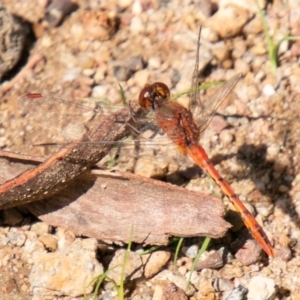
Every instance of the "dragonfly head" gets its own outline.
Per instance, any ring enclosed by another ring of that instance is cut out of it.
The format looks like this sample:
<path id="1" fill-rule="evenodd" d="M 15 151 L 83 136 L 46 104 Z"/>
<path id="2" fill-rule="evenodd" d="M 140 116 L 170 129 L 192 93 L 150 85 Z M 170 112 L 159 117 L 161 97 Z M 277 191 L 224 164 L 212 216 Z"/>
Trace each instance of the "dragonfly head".
<path id="1" fill-rule="evenodd" d="M 156 82 L 152 84 L 147 84 L 141 91 L 139 95 L 139 105 L 144 108 L 145 108 L 150 111 L 160 107 L 162 104 L 169 100 L 170 96 L 170 92 L 169 89 L 166 84 L 165 84 L 161 82 Z"/>

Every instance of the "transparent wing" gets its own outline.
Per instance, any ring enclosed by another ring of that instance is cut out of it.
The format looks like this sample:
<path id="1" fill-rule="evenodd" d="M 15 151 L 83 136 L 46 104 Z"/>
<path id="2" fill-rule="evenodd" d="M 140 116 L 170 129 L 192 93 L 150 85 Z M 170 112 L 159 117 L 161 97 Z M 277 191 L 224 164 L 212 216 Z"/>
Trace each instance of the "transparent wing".
<path id="1" fill-rule="evenodd" d="M 220 87 L 217 91 L 209 100 L 204 103 L 200 100 L 199 79 L 198 73 L 199 67 L 200 45 L 201 30 L 200 26 L 197 43 L 196 57 L 191 86 L 191 93 L 189 93 L 190 100 L 189 103 L 189 108 L 193 113 L 195 120 L 199 127 L 201 133 L 205 130 L 220 105 L 232 90 L 243 75 L 242 73 L 239 73 L 228 80 L 225 84 Z"/>
<path id="2" fill-rule="evenodd" d="M 42 146 L 46 149 L 48 154 L 57 151 L 57 147 L 78 143 L 78 139 L 87 131 L 87 126 L 90 128 L 103 120 L 101 119 L 125 106 L 117 106 L 105 105 L 89 101 L 76 101 L 66 100 L 51 96 L 45 96 L 38 93 L 36 94 L 30 94 L 26 95 L 20 99 L 18 104 L 23 113 L 33 121 L 34 126 L 40 127 L 39 131 L 34 130 L 33 138 L 30 138 L 32 144 L 36 146 Z M 155 131 L 155 126 L 149 126 L 148 130 L 139 134 L 133 131 L 134 136 L 118 141 L 111 142 L 114 148 L 110 154 L 105 160 L 105 164 L 109 167 L 120 161 L 121 157 L 125 159 L 126 165 L 125 169 L 133 171 L 127 164 L 129 163 L 133 164 L 142 159 L 150 164 L 158 158 L 158 152 L 161 157 L 160 161 L 170 160 L 170 156 L 175 157 L 179 154 L 172 142 L 164 135 L 158 134 L 152 139 L 154 129 Z M 98 145 L 110 143 L 104 140 L 93 142 L 80 142 L 88 147 L 96 144 Z M 53 128 L 56 135 L 49 134 Z M 84 131 L 79 129 L 84 124 Z M 79 161 L 85 159 L 83 158 L 78 158 Z"/>
<path id="3" fill-rule="evenodd" d="M 123 106 L 115 106 L 88 100 L 73 100 L 66 100 L 51 96 L 47 96 L 38 93 L 34 94 L 28 94 L 19 99 L 18 104 L 21 111 L 29 118 L 33 121 L 33 126 L 43 126 L 49 129 L 52 129 L 64 136 L 64 140 L 67 141 L 75 140 L 81 137 L 82 135 L 87 129 L 92 127 L 95 122 L 100 122 L 103 117 L 125 107 Z"/>
<path id="4" fill-rule="evenodd" d="M 200 92 L 198 88 L 199 86 L 199 78 L 198 73 L 199 67 L 200 47 L 201 28 L 200 26 L 197 42 L 196 58 L 192 78 L 191 87 L 191 91 L 189 94 L 189 110 L 194 111 L 197 109 L 203 110 L 203 107 L 201 107 L 202 104 L 200 98 Z"/>
<path id="5" fill-rule="evenodd" d="M 179 170 L 183 170 L 194 165 L 190 158 L 181 154 L 176 145 L 164 136 L 157 136 L 152 140 L 144 140 L 142 139 L 134 144 L 125 142 L 122 146 L 114 148 L 98 165 L 102 168 L 110 169 L 118 171 L 129 171 L 146 177 L 157 178 L 164 178 L 167 176 L 171 176 Z"/>
<path id="6" fill-rule="evenodd" d="M 239 80 L 243 75 L 242 73 L 238 73 L 227 81 L 227 82 L 220 87 L 211 98 L 204 103 L 203 108 L 200 113 L 195 115 L 195 119 L 200 129 L 200 132 L 203 132 L 211 121 L 211 119 L 215 114 L 220 105 L 233 89 Z"/>

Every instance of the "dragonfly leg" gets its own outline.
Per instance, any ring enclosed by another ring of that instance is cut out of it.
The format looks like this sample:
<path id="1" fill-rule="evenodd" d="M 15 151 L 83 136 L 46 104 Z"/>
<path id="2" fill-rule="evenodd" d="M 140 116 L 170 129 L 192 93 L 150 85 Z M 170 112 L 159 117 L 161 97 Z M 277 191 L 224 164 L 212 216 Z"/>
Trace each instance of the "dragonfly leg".
<path id="1" fill-rule="evenodd" d="M 153 139 L 156 135 L 157 137 L 158 132 L 159 133 L 161 134 L 161 130 L 158 128 L 156 128 L 153 133 L 149 138 L 149 139 Z"/>
<path id="2" fill-rule="evenodd" d="M 136 116 L 136 114 L 133 109 L 131 105 L 131 100 L 128 105 L 128 107 L 132 120 L 136 123 L 142 122 L 141 121 L 141 117 L 139 120 Z M 143 121 L 145 118 L 142 118 Z"/>
<path id="3" fill-rule="evenodd" d="M 125 122 L 125 125 L 129 127 L 136 136 L 138 136 L 140 133 L 140 131 L 131 124 L 129 122 Z"/>
<path id="4" fill-rule="evenodd" d="M 125 124 L 132 129 L 132 131 L 138 135 L 140 135 L 142 133 L 147 131 L 148 130 L 152 130 L 153 132 L 153 133 L 149 138 L 149 139 L 153 139 L 158 133 L 162 134 L 161 130 L 155 125 L 151 123 L 148 123 L 141 127 L 139 130 L 132 125 L 133 124 L 127 123 Z"/>

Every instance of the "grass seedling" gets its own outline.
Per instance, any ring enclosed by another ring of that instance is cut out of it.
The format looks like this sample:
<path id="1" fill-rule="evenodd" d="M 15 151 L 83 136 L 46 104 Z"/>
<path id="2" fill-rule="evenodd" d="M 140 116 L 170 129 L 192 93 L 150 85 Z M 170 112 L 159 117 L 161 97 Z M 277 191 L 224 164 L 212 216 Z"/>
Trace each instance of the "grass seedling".
<path id="1" fill-rule="evenodd" d="M 101 284 L 106 280 L 106 281 L 110 281 L 115 287 L 117 291 L 118 287 L 116 283 L 108 277 L 109 272 L 110 272 L 118 266 L 116 266 L 108 270 L 102 274 L 93 278 L 90 282 L 87 287 L 96 283 L 95 288 L 93 294 L 93 298 L 94 300 L 98 299 L 99 292 Z M 84 299 L 87 300 L 87 297 L 85 292 L 82 294 L 84 295 Z"/>
<path id="2" fill-rule="evenodd" d="M 300 39 L 300 36 L 290 36 L 287 32 L 277 43 L 274 38 L 274 37 L 270 35 L 268 26 L 267 25 L 266 18 L 264 13 L 262 9 L 259 5 L 257 0 L 255 0 L 257 6 L 260 19 L 262 23 L 264 33 L 267 43 L 269 60 L 271 64 L 273 72 L 274 70 L 275 72 L 279 65 L 279 59 L 278 54 L 281 43 L 288 40 L 289 41 L 294 41 Z"/>
<path id="3" fill-rule="evenodd" d="M 122 104 L 125 106 L 127 103 L 125 93 L 123 88 L 120 83 L 118 83 L 120 92 L 121 100 L 122 100 Z"/>
<path id="4" fill-rule="evenodd" d="M 182 246 L 182 244 L 184 240 L 184 238 L 180 238 L 178 241 L 175 252 L 174 257 L 174 270 L 178 269 L 176 268 L 178 267 L 176 267 L 179 254 L 180 250 Z"/>
<path id="5" fill-rule="evenodd" d="M 209 245 L 211 238 L 207 237 L 206 237 L 203 242 L 201 247 L 193 262 L 187 282 L 185 289 L 185 292 L 187 292 L 189 285 L 191 281 L 192 274 L 195 269 L 196 266 L 201 256 L 207 249 Z"/>
<path id="6" fill-rule="evenodd" d="M 128 244 L 126 252 L 121 266 L 120 279 L 120 283 L 119 285 L 112 279 L 108 276 L 109 272 L 110 272 L 114 269 L 120 266 L 121 265 L 117 265 L 109 269 L 101 275 L 94 277 L 88 285 L 89 286 L 95 284 L 95 288 L 93 294 L 93 298 L 94 300 L 98 299 L 99 292 L 101 285 L 104 281 L 108 281 L 111 282 L 117 291 L 119 300 L 125 300 L 124 296 L 125 292 L 124 291 L 125 283 L 126 277 L 125 279 L 126 271 L 126 266 L 129 256 L 131 250 L 132 242 L 132 237 L 133 231 L 131 230 L 130 240 Z M 87 297 L 85 292 L 82 294 L 84 295 L 84 299 L 87 300 Z"/>
<path id="7" fill-rule="evenodd" d="M 163 246 L 153 246 L 148 249 L 142 252 L 141 255 L 144 255 L 149 254 L 154 252 L 160 248 L 165 247 Z M 169 240 L 168 246 L 169 246 L 173 243 L 180 241 L 180 240 L 184 238 L 175 237 L 171 237 Z"/>
<path id="8" fill-rule="evenodd" d="M 120 284 L 118 288 L 118 296 L 120 300 L 123 300 L 124 298 L 124 284 L 126 279 L 125 276 L 126 272 L 125 271 L 126 266 L 129 256 L 131 250 L 132 242 L 132 238 L 133 230 L 132 228 L 131 233 L 130 240 L 128 245 L 127 250 L 124 256 L 124 258 L 121 269 L 120 280 Z"/>

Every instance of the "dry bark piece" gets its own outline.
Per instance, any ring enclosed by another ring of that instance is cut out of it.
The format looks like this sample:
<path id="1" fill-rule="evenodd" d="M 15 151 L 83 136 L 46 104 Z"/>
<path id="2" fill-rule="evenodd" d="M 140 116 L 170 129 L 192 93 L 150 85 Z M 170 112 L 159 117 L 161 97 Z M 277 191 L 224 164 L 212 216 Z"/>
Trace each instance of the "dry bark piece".
<path id="1" fill-rule="evenodd" d="M 100 177 L 86 173 L 73 182 L 65 189 L 55 196 L 42 201 L 32 203 L 26 207 L 40 219 L 50 225 L 63 227 L 76 233 L 109 241 L 117 241 L 167 245 L 169 236 L 209 236 L 215 238 L 223 236 L 230 226 L 220 217 L 223 213 L 223 206 L 219 199 L 193 192 L 182 188 L 158 181 L 127 173 L 120 173 L 119 177 L 113 176 Z"/>
<path id="2" fill-rule="evenodd" d="M 125 173 L 100 176 L 93 175 L 87 172 L 69 184 L 69 186 L 57 194 L 42 201 L 34 202 L 26 206 L 31 212 L 50 225 L 63 227 L 75 233 L 103 240 L 129 242 L 129 241 L 150 244 L 157 244 L 166 245 L 170 235 L 179 236 L 209 236 L 215 238 L 222 237 L 231 226 L 221 218 L 224 212 L 221 200 L 210 196 L 190 191 L 173 185 L 131 174 Z M 4 178 L 0 178 L 0 182 L 14 176 L 26 167 L 20 163 L 9 163 L 4 159 L 0 159 L 0 166 L 3 171 Z"/>

